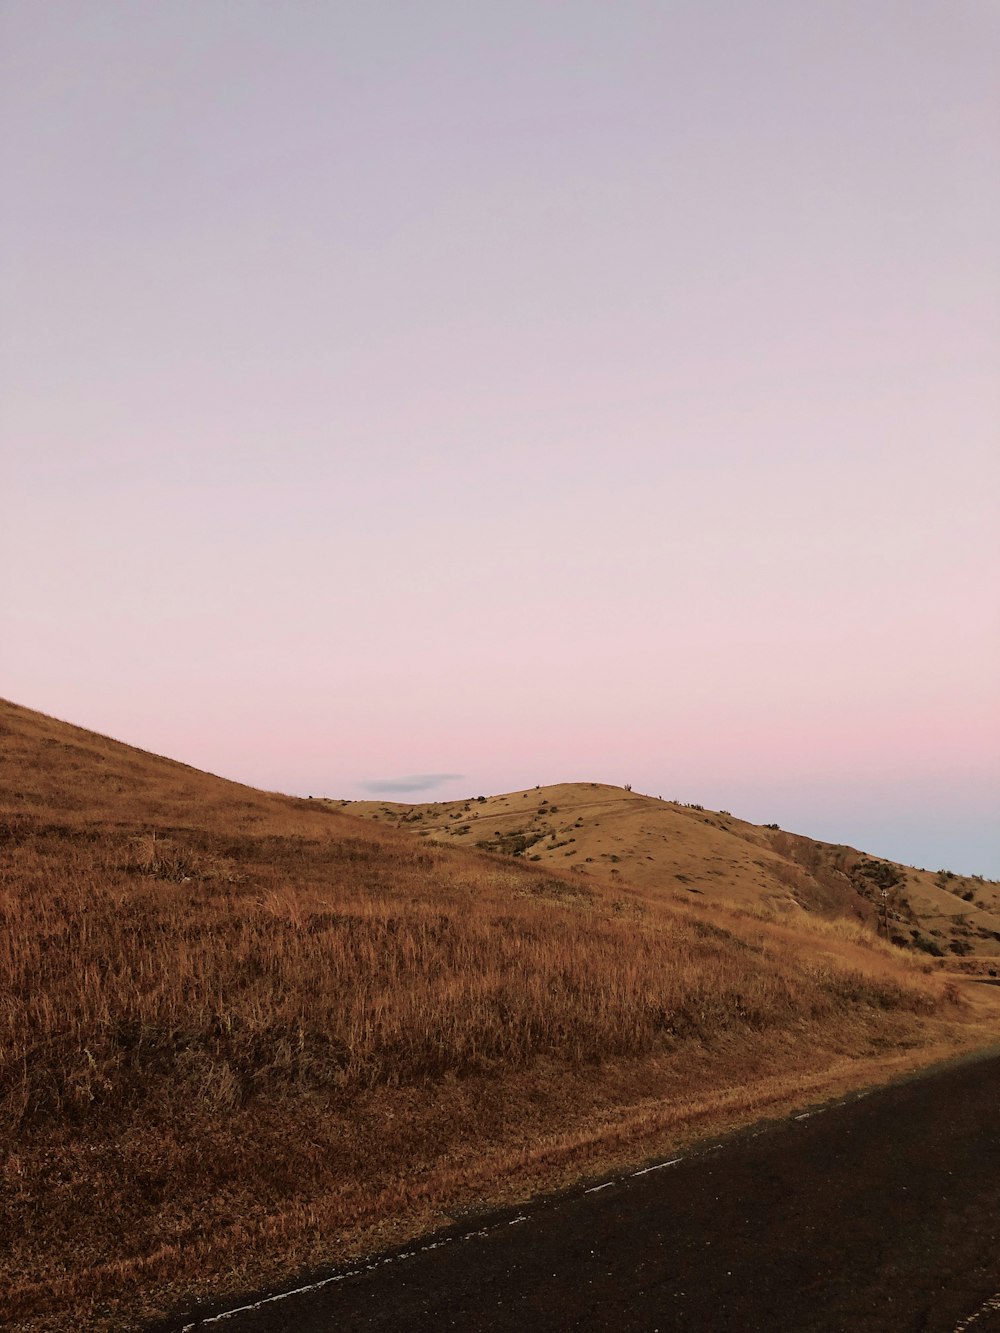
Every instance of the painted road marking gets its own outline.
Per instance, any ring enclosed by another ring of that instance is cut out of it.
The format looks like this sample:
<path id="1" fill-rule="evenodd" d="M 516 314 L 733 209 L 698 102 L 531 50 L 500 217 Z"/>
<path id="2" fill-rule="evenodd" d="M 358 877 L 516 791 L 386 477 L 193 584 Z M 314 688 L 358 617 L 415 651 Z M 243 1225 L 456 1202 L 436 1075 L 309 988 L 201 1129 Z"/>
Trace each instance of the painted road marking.
<path id="1" fill-rule="evenodd" d="M 631 1177 L 638 1177 L 676 1164 L 683 1160 L 682 1156 L 674 1159 L 653 1165 L 634 1172 L 630 1173 Z"/>
<path id="2" fill-rule="evenodd" d="M 195 1333 L 199 1327 L 224 1321 L 239 1314 L 251 1312 L 296 1296 L 316 1291 L 346 1280 L 436 1249 L 459 1240 L 467 1241 L 488 1236 L 502 1225 L 512 1226 L 528 1220 L 527 1215 L 520 1214 L 507 1222 L 468 1233 L 458 1237 L 446 1236 L 415 1249 L 359 1265 L 321 1280 L 272 1295 L 251 1303 L 198 1319 L 183 1326 L 180 1333 Z M 1000 1292 L 971 1317 L 956 1328 L 955 1333 L 961 1333 L 983 1314 L 1000 1308 Z M 684 1158 L 680 1156 L 631 1172 L 629 1178 L 635 1178 L 679 1164 Z M 585 1190 L 585 1194 L 597 1193 L 622 1182 L 612 1180 Z M 793 1118 L 805 1119 L 822 1112 L 826 1107 L 816 1111 L 804 1112 Z M 724 1145 L 716 1143 L 706 1150 L 710 1152 L 721 1149 Z M 750 1137 L 755 1138 L 765 1133 L 767 1129 L 760 1129 Z"/>
<path id="3" fill-rule="evenodd" d="M 1000 1311 L 1000 1291 L 984 1302 L 978 1310 L 955 1326 L 954 1333 L 961 1333 L 979 1320 L 985 1314 Z"/>
<path id="4" fill-rule="evenodd" d="M 201 1326 L 221 1322 L 241 1313 L 251 1312 L 296 1296 L 319 1290 L 352 1277 L 376 1271 L 380 1268 L 451 1243 L 456 1237 L 447 1237 L 416 1249 L 359 1266 L 318 1281 L 263 1298 L 255 1302 L 230 1309 L 212 1316 L 206 1316 L 183 1326 L 182 1333 L 192 1333 Z M 464 1240 L 489 1234 L 489 1229 L 463 1236 Z M 526 1220 L 517 1217 L 514 1221 Z"/>

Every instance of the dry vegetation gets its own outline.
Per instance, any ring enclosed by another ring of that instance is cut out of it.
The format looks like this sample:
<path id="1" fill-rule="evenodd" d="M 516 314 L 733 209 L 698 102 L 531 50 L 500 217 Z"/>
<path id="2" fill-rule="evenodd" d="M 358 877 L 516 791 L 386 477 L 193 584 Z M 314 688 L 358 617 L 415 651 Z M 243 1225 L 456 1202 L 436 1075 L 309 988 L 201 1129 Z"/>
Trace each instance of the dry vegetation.
<path id="1" fill-rule="evenodd" d="M 735 904 L 718 906 L 477 852 L 445 849 L 311 802 L 258 793 L 3 703 L 0 707 L 0 979 L 0 1309 L 23 1328 L 121 1328 L 190 1300 L 288 1276 L 403 1236 L 479 1203 L 558 1184 L 696 1133 L 985 1039 L 983 999 L 963 1000 L 955 984 L 853 923 Z"/>
<path id="2" fill-rule="evenodd" d="M 572 872 L 586 882 L 595 880 L 611 887 L 621 882 L 661 895 L 666 887 L 713 904 L 738 902 L 852 917 L 877 928 L 886 927 L 893 942 L 943 959 L 978 958 L 1000 962 L 1000 884 L 983 878 L 898 865 L 847 846 L 826 843 L 782 830 L 776 825 L 757 826 L 723 812 L 597 783 L 567 783 L 469 800 L 407 805 L 377 801 L 335 802 L 334 807 L 383 825 L 401 827 L 428 841 L 481 849 Z"/>

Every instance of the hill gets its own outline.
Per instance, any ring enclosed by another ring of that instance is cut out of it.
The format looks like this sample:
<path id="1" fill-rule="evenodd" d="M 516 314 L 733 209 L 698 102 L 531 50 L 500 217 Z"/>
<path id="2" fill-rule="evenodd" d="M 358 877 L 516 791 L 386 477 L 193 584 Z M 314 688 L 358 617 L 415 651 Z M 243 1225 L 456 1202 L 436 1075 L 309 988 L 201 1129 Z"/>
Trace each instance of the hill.
<path id="1" fill-rule="evenodd" d="M 864 923 L 710 902 L 707 896 L 618 883 L 616 863 L 588 875 L 542 861 L 412 837 L 413 820 L 363 819 L 319 803 L 255 791 L 3 702 L 0 709 L 0 1309 L 13 1328 L 123 1330 L 196 1299 L 261 1286 L 404 1239 L 470 1209 L 547 1190 L 670 1147 L 988 1041 L 996 1029 L 995 992 L 952 982 L 923 958 L 876 939 Z"/>
<path id="2" fill-rule="evenodd" d="M 569 869 L 586 883 L 597 881 L 610 888 L 627 884 L 643 892 L 683 899 L 686 894 L 715 903 L 754 905 L 856 919 L 887 933 L 894 943 L 951 959 L 1000 960 L 1000 883 L 906 866 L 841 845 L 826 843 L 770 826 L 756 826 L 731 815 L 598 783 L 567 783 L 453 802 L 403 804 L 380 801 L 334 802 L 335 807 L 389 826 L 404 827 L 433 842 L 476 847 L 553 868 Z"/>

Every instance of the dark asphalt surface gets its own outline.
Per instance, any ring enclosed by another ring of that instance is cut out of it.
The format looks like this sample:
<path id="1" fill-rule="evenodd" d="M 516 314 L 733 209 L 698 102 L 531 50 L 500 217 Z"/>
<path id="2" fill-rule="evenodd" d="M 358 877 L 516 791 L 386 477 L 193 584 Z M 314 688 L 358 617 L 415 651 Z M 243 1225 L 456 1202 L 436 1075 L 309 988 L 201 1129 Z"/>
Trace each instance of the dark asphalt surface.
<path id="1" fill-rule="evenodd" d="M 245 1297 L 159 1327 L 203 1333 L 336 1333 L 438 1333 L 442 1331 L 652 1333 L 656 1330 L 879 1332 L 889 1330 L 1000 1332 L 1000 1057 L 955 1066 L 787 1121 L 774 1123 L 689 1152 L 673 1165 L 481 1219 L 412 1245 L 409 1257 L 391 1256 L 311 1291 L 210 1322 L 206 1317 L 262 1297 Z"/>

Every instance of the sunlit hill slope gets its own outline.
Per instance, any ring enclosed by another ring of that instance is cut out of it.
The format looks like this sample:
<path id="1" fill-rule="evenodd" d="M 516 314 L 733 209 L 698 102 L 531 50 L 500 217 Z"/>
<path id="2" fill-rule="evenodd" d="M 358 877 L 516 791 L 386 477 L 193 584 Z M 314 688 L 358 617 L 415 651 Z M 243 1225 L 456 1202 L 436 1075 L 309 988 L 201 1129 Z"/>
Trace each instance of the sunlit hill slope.
<path id="1" fill-rule="evenodd" d="M 559 1186 L 707 1134 L 986 1040 L 995 1030 L 995 992 L 950 981 L 925 954 L 892 948 L 860 921 L 830 920 L 817 911 L 771 909 L 746 890 L 731 907 L 714 901 L 703 868 L 714 855 L 734 901 L 740 875 L 755 876 L 762 893 L 804 896 L 813 882 L 777 838 L 716 817 L 664 806 L 680 859 L 665 890 L 661 871 L 643 879 L 594 806 L 589 832 L 567 830 L 579 792 L 553 788 L 456 809 L 455 832 L 414 836 L 415 812 L 366 820 L 316 802 L 254 791 L 3 702 L 0 709 L 0 1310 L 12 1328 L 124 1330 L 158 1314 L 295 1276 L 408 1237 L 469 1209 Z M 634 864 L 655 832 L 654 804 L 593 788 L 590 800 L 635 807 Z M 552 821 L 519 858 L 474 846 Z"/>
<path id="2" fill-rule="evenodd" d="M 577 875 L 583 884 L 599 883 L 610 888 L 625 885 L 678 900 L 691 896 L 713 903 L 768 905 L 775 909 L 854 918 L 887 935 L 896 944 L 950 959 L 1000 958 L 1000 884 L 994 881 L 905 866 L 840 845 L 830 844 L 768 826 L 756 826 L 730 814 L 598 783 L 567 783 L 483 798 L 422 804 L 402 804 L 379 801 L 333 802 L 336 807 L 387 825 L 405 828 L 430 842 L 475 847 Z"/>

